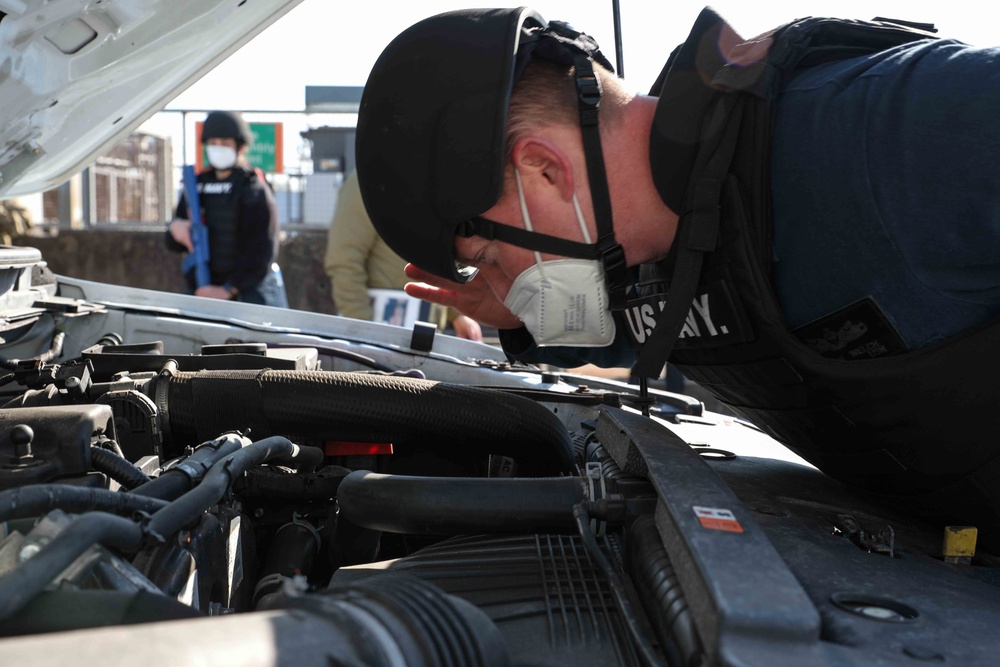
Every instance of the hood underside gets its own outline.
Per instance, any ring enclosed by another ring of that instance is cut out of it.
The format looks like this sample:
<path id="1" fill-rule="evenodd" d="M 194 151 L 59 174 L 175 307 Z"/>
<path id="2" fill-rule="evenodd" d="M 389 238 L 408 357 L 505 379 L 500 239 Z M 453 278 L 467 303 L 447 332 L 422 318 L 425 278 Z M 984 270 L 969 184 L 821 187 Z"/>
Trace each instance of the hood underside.
<path id="1" fill-rule="evenodd" d="M 32 2 L 21 0 L 0 0 L 0 199 L 52 189 L 84 167 L 302 0 L 55 0 Z"/>

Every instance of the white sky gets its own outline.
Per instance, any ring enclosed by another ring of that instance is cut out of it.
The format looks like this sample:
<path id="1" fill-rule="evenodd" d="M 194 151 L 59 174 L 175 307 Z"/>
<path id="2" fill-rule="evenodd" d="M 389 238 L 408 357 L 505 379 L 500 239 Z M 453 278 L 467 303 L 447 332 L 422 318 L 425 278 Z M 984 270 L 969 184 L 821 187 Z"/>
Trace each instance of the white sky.
<path id="1" fill-rule="evenodd" d="M 363 85 L 372 65 L 386 43 L 412 23 L 439 12 L 462 7 L 490 6 L 490 2 L 458 2 L 451 0 L 392 1 L 366 0 L 306 0 L 168 105 L 173 108 L 302 109 L 305 85 Z M 784 0 L 717 0 L 711 3 L 697 0 L 620 0 L 626 80 L 635 91 L 646 92 L 672 48 L 683 40 L 699 11 L 709 3 L 746 38 L 787 21 L 809 15 L 869 19 L 876 15 L 935 23 L 943 35 L 984 46 L 998 42 L 996 26 L 981 3 L 941 0 L 802 0 L 795 2 Z M 610 60 L 615 63 L 611 0 L 538 0 L 524 3 L 539 11 L 545 19 L 562 19 L 595 37 Z"/>
<path id="2" fill-rule="evenodd" d="M 383 47 L 404 28 L 428 16 L 455 8 L 490 6 L 490 2 L 459 2 L 455 0 L 305 0 L 168 105 L 168 109 L 303 110 L 306 85 L 362 86 Z M 717 0 L 710 4 L 746 38 L 788 21 L 810 15 L 866 19 L 880 16 L 935 23 L 942 35 L 983 46 L 999 43 L 991 14 L 968 0 L 761 0 Z M 625 81 L 636 92 L 647 92 L 673 47 L 683 41 L 706 0 L 621 0 Z M 547 19 L 562 19 L 595 37 L 612 64 L 615 59 L 611 0 L 538 0 L 528 4 Z M 248 120 L 285 122 L 285 163 L 296 161 L 301 142 L 296 134 L 302 129 L 324 125 L 353 125 L 354 117 L 284 117 L 248 116 Z M 179 114 L 160 114 L 142 128 L 160 134 L 179 135 Z M 179 161 L 180 146 L 175 144 Z"/>

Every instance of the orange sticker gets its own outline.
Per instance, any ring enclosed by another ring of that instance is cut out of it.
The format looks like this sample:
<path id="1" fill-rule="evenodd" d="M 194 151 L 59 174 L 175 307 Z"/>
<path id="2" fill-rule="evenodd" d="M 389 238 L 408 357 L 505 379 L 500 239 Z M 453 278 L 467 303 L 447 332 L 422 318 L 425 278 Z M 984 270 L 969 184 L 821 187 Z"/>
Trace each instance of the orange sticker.
<path id="1" fill-rule="evenodd" d="M 692 507 L 702 527 L 713 530 L 718 530 L 737 533 L 742 533 L 743 529 L 731 511 L 727 509 L 696 506 Z"/>

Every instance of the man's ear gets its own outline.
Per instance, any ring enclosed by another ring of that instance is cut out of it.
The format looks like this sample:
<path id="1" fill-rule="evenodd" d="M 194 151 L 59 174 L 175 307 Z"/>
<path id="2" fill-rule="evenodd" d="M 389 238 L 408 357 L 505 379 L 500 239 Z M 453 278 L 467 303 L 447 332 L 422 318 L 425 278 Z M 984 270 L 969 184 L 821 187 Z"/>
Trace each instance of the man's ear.
<path id="1" fill-rule="evenodd" d="M 535 178 L 541 179 L 537 182 L 538 187 L 555 189 L 562 200 L 571 201 L 574 191 L 573 172 L 567 154 L 556 144 L 550 140 L 539 136 L 527 136 L 515 141 L 512 152 L 512 163 L 518 170 L 523 181 Z"/>

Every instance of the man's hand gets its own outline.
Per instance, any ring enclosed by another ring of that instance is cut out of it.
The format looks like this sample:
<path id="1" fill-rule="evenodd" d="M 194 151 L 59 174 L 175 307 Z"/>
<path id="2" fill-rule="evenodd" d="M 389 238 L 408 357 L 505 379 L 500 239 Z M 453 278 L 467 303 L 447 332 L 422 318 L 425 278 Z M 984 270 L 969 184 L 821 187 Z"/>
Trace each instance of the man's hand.
<path id="1" fill-rule="evenodd" d="M 189 253 L 193 251 L 193 243 L 191 237 L 191 224 L 190 220 L 177 218 L 171 221 L 169 228 L 170 233 L 173 239 L 178 243 L 186 247 Z"/>
<path id="2" fill-rule="evenodd" d="M 509 311 L 489 288 L 486 281 L 477 278 L 464 285 L 438 277 L 411 264 L 407 264 L 405 268 L 406 275 L 415 282 L 407 283 L 404 289 L 411 296 L 448 307 L 454 308 L 477 322 L 500 329 L 514 329 L 522 326 L 522 322 Z"/>
<path id="3" fill-rule="evenodd" d="M 204 285 L 196 289 L 195 296 L 225 300 L 230 300 L 232 295 L 228 289 L 219 285 Z"/>
<path id="4" fill-rule="evenodd" d="M 482 331 L 479 323 L 465 315 L 460 315 L 455 317 L 451 324 L 455 331 L 456 336 L 461 338 L 479 342 L 483 341 Z"/>

